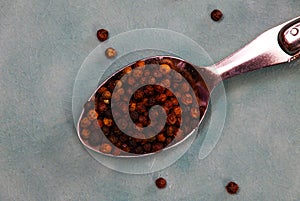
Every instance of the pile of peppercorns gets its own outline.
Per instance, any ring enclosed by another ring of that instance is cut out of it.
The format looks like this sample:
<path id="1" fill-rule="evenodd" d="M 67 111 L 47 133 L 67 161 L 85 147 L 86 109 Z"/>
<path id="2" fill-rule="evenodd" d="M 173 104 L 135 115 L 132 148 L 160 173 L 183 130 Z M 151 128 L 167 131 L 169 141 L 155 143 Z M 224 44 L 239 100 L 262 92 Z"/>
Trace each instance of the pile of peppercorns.
<path id="1" fill-rule="evenodd" d="M 94 150 L 102 153 L 115 155 L 140 154 L 145 154 L 159 151 L 166 147 L 174 144 L 185 138 L 198 124 L 205 110 L 207 101 L 202 99 L 208 95 L 201 95 L 200 88 L 206 87 L 203 80 L 193 66 L 184 63 L 177 59 L 171 59 L 163 57 L 141 60 L 119 71 L 101 85 L 91 99 L 85 104 L 83 113 L 79 123 L 80 137 L 86 145 Z M 143 129 L 147 127 L 157 130 L 158 125 L 161 124 L 161 118 L 165 113 L 166 119 L 162 128 L 156 133 L 145 133 Z M 151 108 L 156 105 L 160 105 L 162 109 L 149 112 Z M 129 135 L 123 131 L 130 131 L 134 134 Z M 111 107 L 114 100 L 115 104 Z"/>

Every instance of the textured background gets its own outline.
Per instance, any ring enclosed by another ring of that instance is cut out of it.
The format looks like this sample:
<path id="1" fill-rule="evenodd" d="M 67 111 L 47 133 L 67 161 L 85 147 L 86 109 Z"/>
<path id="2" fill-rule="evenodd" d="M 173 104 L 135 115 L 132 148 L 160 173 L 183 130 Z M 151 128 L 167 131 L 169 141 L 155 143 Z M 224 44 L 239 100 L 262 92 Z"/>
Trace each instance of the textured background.
<path id="1" fill-rule="evenodd" d="M 199 142 L 195 142 L 187 153 L 178 161 L 170 167 L 159 172 L 143 175 L 133 175 L 118 173 L 101 165 L 89 155 L 79 142 L 73 123 L 71 104 L 73 84 L 77 73 L 84 59 L 99 43 L 94 35 L 98 28 L 107 28 L 112 36 L 131 29 L 153 27 L 170 29 L 187 35 L 201 45 L 209 53 L 213 60 L 218 61 L 244 45 L 265 30 L 292 18 L 300 15 L 300 0 L 228 1 L 188 0 L 123 1 L 31 0 L 26 1 L 18 0 L 7 1 L 1 0 L 0 5 L 0 193 L 0 200 L 173 200 L 287 200 L 296 201 L 300 200 L 300 131 L 299 123 L 300 115 L 300 63 L 286 64 L 236 77 L 226 81 L 225 85 L 228 104 L 225 126 L 220 140 L 213 152 L 204 160 L 197 159 L 197 155 Z M 230 180 L 235 180 L 241 187 L 239 194 L 235 196 L 227 195 L 223 186 Z M 220 8 L 224 13 L 224 19 L 217 24 L 208 17 L 213 8 Z M 157 190 L 153 181 L 159 176 L 165 177 L 169 183 L 165 190 Z"/>

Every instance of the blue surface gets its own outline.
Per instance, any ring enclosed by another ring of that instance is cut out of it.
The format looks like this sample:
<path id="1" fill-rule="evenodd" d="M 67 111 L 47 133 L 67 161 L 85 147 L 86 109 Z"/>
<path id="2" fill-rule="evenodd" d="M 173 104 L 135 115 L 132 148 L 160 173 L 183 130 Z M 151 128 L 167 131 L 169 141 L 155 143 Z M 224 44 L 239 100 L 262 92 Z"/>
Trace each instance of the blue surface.
<path id="1" fill-rule="evenodd" d="M 300 131 L 299 123 L 300 115 L 300 63 L 286 64 L 254 72 L 233 78 L 224 82 L 227 99 L 227 117 L 220 141 L 208 157 L 203 160 L 198 159 L 200 140 L 196 140 L 188 152 L 174 164 L 166 169 L 151 174 L 137 175 L 118 173 L 103 166 L 91 157 L 80 143 L 74 127 L 72 115 L 72 91 L 76 75 L 85 58 L 99 43 L 95 35 L 98 28 L 107 28 L 112 36 L 137 28 L 165 28 L 182 33 L 199 43 L 210 55 L 214 61 L 220 60 L 249 42 L 256 36 L 269 28 L 300 15 L 300 1 L 279 0 L 275 1 L 241 1 L 237 0 L 229 2 L 164 0 L 158 1 L 54 1 L 15 0 L 0 2 L 0 112 L 2 116 L 0 123 L 0 200 L 164 200 L 287 200 L 296 201 L 300 200 Z M 223 188 L 229 180 L 235 180 L 241 187 L 240 192 L 234 196 L 228 195 Z M 216 23 L 210 19 L 210 11 L 215 8 L 222 9 L 225 19 Z M 168 184 L 167 189 L 159 190 L 153 184 L 158 175 L 167 178 Z"/>

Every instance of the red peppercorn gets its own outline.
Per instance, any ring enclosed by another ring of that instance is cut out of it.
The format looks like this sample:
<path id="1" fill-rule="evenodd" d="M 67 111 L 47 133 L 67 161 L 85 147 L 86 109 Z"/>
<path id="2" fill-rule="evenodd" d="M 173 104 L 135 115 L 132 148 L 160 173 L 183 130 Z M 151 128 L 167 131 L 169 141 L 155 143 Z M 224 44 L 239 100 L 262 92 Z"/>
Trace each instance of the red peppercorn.
<path id="1" fill-rule="evenodd" d="M 181 74 L 177 73 L 175 73 L 174 77 L 173 75 L 173 80 L 176 82 L 181 82 L 182 80 L 183 79 Z"/>
<path id="2" fill-rule="evenodd" d="M 172 98 L 170 99 L 173 105 L 176 106 L 179 104 L 177 98 Z"/>
<path id="3" fill-rule="evenodd" d="M 176 116 L 179 117 L 181 115 L 182 111 L 180 107 L 178 106 L 173 109 L 173 110 Z"/>
<path id="4" fill-rule="evenodd" d="M 161 178 L 156 179 L 155 184 L 156 182 L 156 186 L 160 189 L 165 188 L 167 184 L 167 182 L 164 178 L 160 177 Z"/>
<path id="5" fill-rule="evenodd" d="M 134 78 L 130 76 L 130 77 L 127 78 L 127 83 L 130 85 L 134 85 L 135 83 L 135 79 Z"/>
<path id="6" fill-rule="evenodd" d="M 118 142 L 118 138 L 114 135 L 109 135 L 111 136 L 108 136 L 109 141 L 114 144 L 116 144 Z"/>
<path id="7" fill-rule="evenodd" d="M 129 137 L 128 136 L 124 134 L 125 135 L 121 135 L 119 139 L 120 139 L 121 142 L 125 142 L 128 141 Z"/>
<path id="8" fill-rule="evenodd" d="M 148 100 L 147 106 L 152 106 L 156 104 L 156 101 L 154 97 L 150 97 Z"/>
<path id="9" fill-rule="evenodd" d="M 129 111 L 131 111 L 131 112 L 136 110 L 136 103 L 135 102 L 131 102 L 129 105 Z"/>
<path id="10" fill-rule="evenodd" d="M 111 98 L 111 94 L 110 91 L 105 91 L 102 93 L 102 97 L 105 99 L 110 99 Z"/>
<path id="11" fill-rule="evenodd" d="M 137 100 L 139 100 L 143 98 L 144 96 L 144 92 L 141 90 L 137 90 L 134 94 L 134 98 Z"/>
<path id="12" fill-rule="evenodd" d="M 101 137 L 99 133 L 97 132 L 94 132 L 90 133 L 90 135 L 88 141 L 91 146 L 95 146 L 99 145 L 101 141 Z"/>
<path id="13" fill-rule="evenodd" d="M 130 149 L 127 144 L 122 144 L 121 149 L 126 152 L 130 152 Z"/>
<path id="14" fill-rule="evenodd" d="M 181 87 L 181 90 L 186 93 L 187 92 L 189 91 L 189 84 L 187 83 L 183 83 Z"/>
<path id="15" fill-rule="evenodd" d="M 110 144 L 105 143 L 101 145 L 99 150 L 103 153 L 110 153 L 112 150 L 112 148 Z"/>
<path id="16" fill-rule="evenodd" d="M 145 105 L 142 103 L 137 103 L 136 107 L 136 111 L 140 113 L 143 113 L 147 111 Z"/>
<path id="17" fill-rule="evenodd" d="M 226 189 L 229 194 L 236 194 L 238 192 L 239 188 L 238 184 L 235 184 L 237 183 L 230 181 L 232 182 L 230 182 L 226 185 Z"/>
<path id="18" fill-rule="evenodd" d="M 122 130 L 126 129 L 128 125 L 128 121 L 125 119 L 123 118 L 119 120 L 118 123 L 118 127 Z"/>
<path id="19" fill-rule="evenodd" d="M 139 117 L 139 115 L 137 111 L 134 111 L 130 113 L 130 116 L 133 121 L 137 121 Z"/>
<path id="20" fill-rule="evenodd" d="M 175 114 L 169 114 L 167 117 L 167 123 L 170 125 L 172 125 L 176 123 L 177 119 Z"/>
<path id="21" fill-rule="evenodd" d="M 170 144 L 172 142 L 172 138 L 171 137 L 167 137 L 166 140 L 166 144 Z"/>
<path id="22" fill-rule="evenodd" d="M 127 113 L 129 108 L 128 109 L 128 105 L 124 102 L 119 102 L 117 106 L 118 106 L 118 110 L 119 108 L 121 112 L 122 110 L 123 113 Z"/>
<path id="23" fill-rule="evenodd" d="M 148 124 L 147 117 L 142 115 L 140 115 L 139 118 L 139 122 L 144 126 L 146 126 Z"/>
<path id="24" fill-rule="evenodd" d="M 164 58 L 166 59 L 163 59 L 159 62 L 162 64 L 166 64 L 170 66 L 168 67 L 174 68 L 174 62 L 170 59 Z"/>
<path id="25" fill-rule="evenodd" d="M 211 19 L 215 21 L 219 21 L 223 16 L 223 14 L 220 10 L 216 9 L 212 11 L 211 14 Z"/>
<path id="26" fill-rule="evenodd" d="M 187 93 L 185 94 L 181 97 L 182 102 L 186 105 L 188 105 L 192 104 L 193 100 L 193 98 L 191 94 Z"/>
<path id="27" fill-rule="evenodd" d="M 193 107 L 192 109 L 191 107 L 190 113 L 193 118 L 198 119 L 200 116 L 200 112 L 199 108 Z"/>
<path id="28" fill-rule="evenodd" d="M 172 101 L 168 100 L 166 100 L 164 104 L 164 105 L 169 111 L 173 106 L 173 105 Z"/>
<path id="29" fill-rule="evenodd" d="M 105 54 L 107 58 L 111 58 L 115 57 L 117 53 L 115 49 L 111 47 L 110 47 L 106 49 Z"/>
<path id="30" fill-rule="evenodd" d="M 135 65 L 137 67 L 144 67 L 145 66 L 145 62 L 146 61 L 140 60 L 136 62 Z"/>
<path id="31" fill-rule="evenodd" d="M 108 135 L 110 132 L 110 131 L 109 127 L 105 126 L 104 126 L 101 128 L 104 134 L 104 135 Z"/>
<path id="32" fill-rule="evenodd" d="M 169 88 L 171 85 L 171 83 L 169 79 L 166 79 L 161 82 L 162 86 L 163 86 L 167 88 Z"/>
<path id="33" fill-rule="evenodd" d="M 138 154 L 142 154 L 143 152 L 143 148 L 140 146 L 139 146 L 135 149 L 135 153 Z"/>
<path id="34" fill-rule="evenodd" d="M 182 140 L 184 136 L 183 137 L 183 133 L 182 129 L 178 129 L 175 135 L 175 139 L 178 141 Z"/>
<path id="35" fill-rule="evenodd" d="M 157 96 L 156 97 L 156 101 L 161 102 L 162 102 L 166 101 L 167 97 L 166 94 L 161 94 Z"/>
<path id="36" fill-rule="evenodd" d="M 108 39 L 109 33 L 108 31 L 104 29 L 101 29 L 97 31 L 97 37 L 100 42 L 102 42 Z"/>
<path id="37" fill-rule="evenodd" d="M 162 150 L 164 146 L 163 143 L 159 142 L 155 142 L 153 145 L 153 147 L 152 147 L 154 152 L 157 151 Z"/>
<path id="38" fill-rule="evenodd" d="M 163 142 L 167 139 L 166 138 L 162 132 L 161 134 L 157 135 L 157 137 L 158 141 Z"/>
<path id="39" fill-rule="evenodd" d="M 144 77 L 147 77 L 151 75 L 151 71 L 149 70 L 145 70 L 143 71 Z"/>
<path id="40" fill-rule="evenodd" d="M 176 135 L 175 130 L 173 126 L 169 126 L 169 128 L 168 126 L 166 132 L 167 136 L 171 136 L 170 137 L 175 135 L 175 133 Z"/>
<path id="41" fill-rule="evenodd" d="M 150 143 L 146 143 L 146 145 L 145 143 L 143 147 L 145 151 L 147 153 L 151 152 L 152 147 Z"/>
<path id="42" fill-rule="evenodd" d="M 154 88 L 157 93 L 162 94 L 164 92 L 165 88 L 164 87 L 159 85 L 155 85 Z"/>

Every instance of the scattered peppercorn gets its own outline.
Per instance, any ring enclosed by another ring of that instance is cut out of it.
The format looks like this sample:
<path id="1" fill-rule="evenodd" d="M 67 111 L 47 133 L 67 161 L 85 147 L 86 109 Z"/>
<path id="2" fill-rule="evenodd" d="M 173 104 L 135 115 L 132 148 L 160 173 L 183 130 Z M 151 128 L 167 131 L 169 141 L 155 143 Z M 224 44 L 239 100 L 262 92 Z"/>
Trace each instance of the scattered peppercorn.
<path id="1" fill-rule="evenodd" d="M 211 19 L 215 21 L 217 21 L 221 20 L 221 19 L 223 16 L 223 14 L 220 10 L 216 9 L 212 11 L 211 14 Z"/>
<path id="2" fill-rule="evenodd" d="M 108 39 L 109 35 L 109 32 L 105 29 L 101 29 L 97 31 L 97 37 L 100 42 L 102 42 Z"/>
<path id="3" fill-rule="evenodd" d="M 167 183 L 166 179 L 165 179 L 161 177 L 157 179 L 156 179 L 155 183 L 156 183 L 157 188 L 162 189 L 166 187 Z"/>
<path id="4" fill-rule="evenodd" d="M 238 183 L 237 185 L 236 183 L 231 181 L 232 182 L 230 182 L 226 185 L 226 189 L 229 194 L 237 194 L 237 193 L 239 189 Z"/>
<path id="5" fill-rule="evenodd" d="M 115 57 L 117 53 L 115 49 L 111 47 L 110 47 L 106 49 L 105 54 L 107 58 L 114 58 Z"/>

